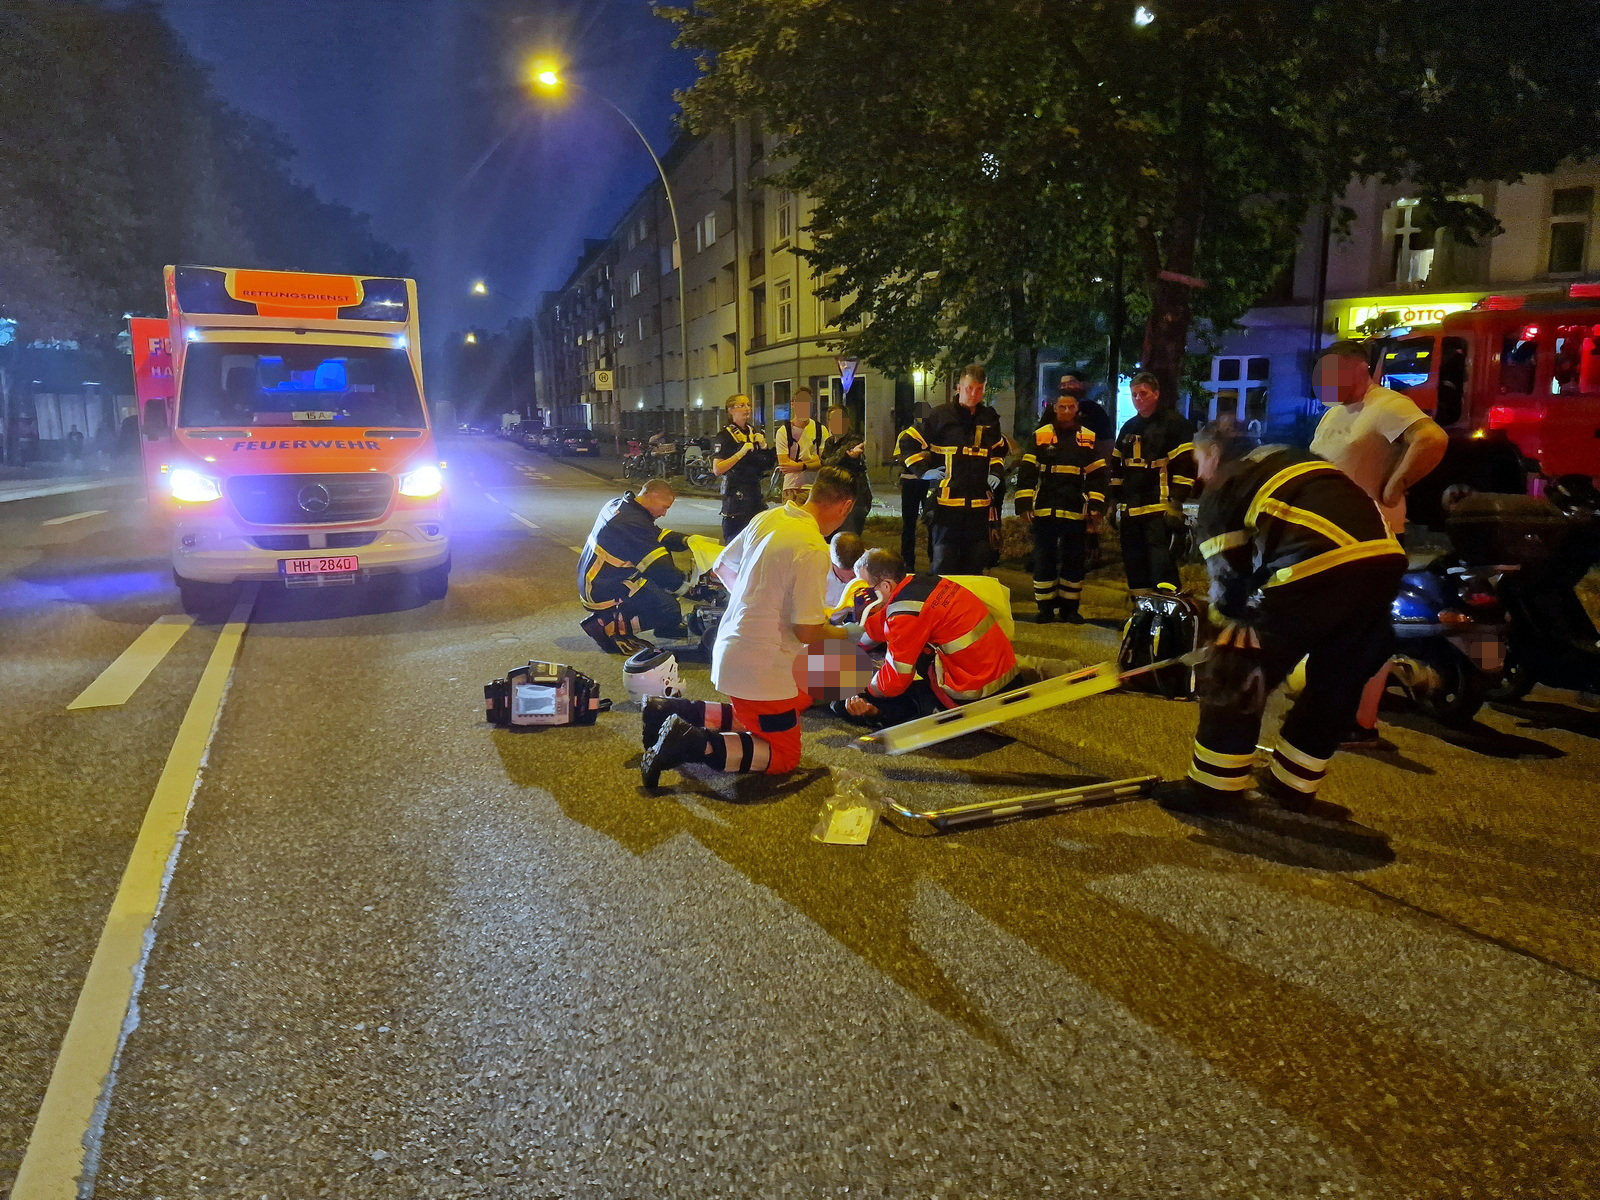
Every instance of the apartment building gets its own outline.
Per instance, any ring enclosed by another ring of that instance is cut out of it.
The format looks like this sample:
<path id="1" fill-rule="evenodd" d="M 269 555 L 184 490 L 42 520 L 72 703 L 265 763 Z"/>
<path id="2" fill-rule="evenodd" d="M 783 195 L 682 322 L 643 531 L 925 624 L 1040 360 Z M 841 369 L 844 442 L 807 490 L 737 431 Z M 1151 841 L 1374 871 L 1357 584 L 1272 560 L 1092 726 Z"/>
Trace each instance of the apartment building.
<path id="1" fill-rule="evenodd" d="M 548 426 L 603 428 L 615 423 L 616 393 L 596 389 L 596 372 L 615 370 L 614 356 L 616 299 L 613 284 L 617 256 L 614 242 L 603 239 L 588 239 L 579 260 L 560 291 L 544 293 L 535 322 L 536 391 L 541 400 L 541 415 Z"/>
<path id="2" fill-rule="evenodd" d="M 1413 189 L 1367 181 L 1354 184 L 1340 200 L 1356 214 L 1347 235 L 1328 238 L 1323 302 L 1319 322 L 1315 295 L 1323 245 L 1320 219 L 1308 220 L 1291 273 L 1223 339 L 1190 414 L 1199 420 L 1229 413 L 1259 428 L 1283 428 L 1321 411 L 1310 395 L 1309 364 L 1312 348 L 1342 338 L 1389 333 L 1436 322 L 1448 313 L 1469 308 L 1491 294 L 1521 295 L 1564 290 L 1573 283 L 1600 280 L 1600 228 L 1595 201 L 1600 188 L 1600 162 L 1570 163 L 1551 175 L 1531 176 L 1512 184 L 1489 182 L 1472 186 L 1460 196 L 1481 204 L 1497 218 L 1505 232 L 1474 248 L 1459 244 L 1448 232 L 1431 224 Z"/>

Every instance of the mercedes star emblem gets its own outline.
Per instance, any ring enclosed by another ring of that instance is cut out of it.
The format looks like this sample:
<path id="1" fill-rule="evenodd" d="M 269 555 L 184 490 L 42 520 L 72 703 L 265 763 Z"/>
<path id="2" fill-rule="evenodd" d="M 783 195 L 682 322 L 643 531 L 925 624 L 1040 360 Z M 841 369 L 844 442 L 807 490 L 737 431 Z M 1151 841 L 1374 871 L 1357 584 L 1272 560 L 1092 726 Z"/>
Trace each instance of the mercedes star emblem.
<path id="1" fill-rule="evenodd" d="M 331 496 L 327 488 L 320 484 L 310 484 L 300 488 L 297 494 L 298 507 L 304 512 L 311 515 L 320 515 L 326 513 L 331 505 Z"/>

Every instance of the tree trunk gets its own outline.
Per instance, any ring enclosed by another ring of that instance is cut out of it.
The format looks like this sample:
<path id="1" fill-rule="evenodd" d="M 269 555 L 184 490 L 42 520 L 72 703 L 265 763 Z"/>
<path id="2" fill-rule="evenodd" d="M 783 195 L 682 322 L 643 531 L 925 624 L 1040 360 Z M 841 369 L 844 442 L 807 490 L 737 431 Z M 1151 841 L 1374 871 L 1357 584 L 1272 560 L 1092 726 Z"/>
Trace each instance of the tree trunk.
<path id="1" fill-rule="evenodd" d="M 1142 348 L 1143 369 L 1158 376 L 1164 405 L 1178 407 L 1184 355 L 1192 316 L 1191 285 L 1161 276 L 1165 272 L 1193 277 L 1205 198 L 1205 174 L 1203 122 L 1204 102 L 1190 93 L 1199 85 L 1190 80 L 1182 96 L 1178 125 L 1182 144 L 1190 148 L 1174 193 L 1178 198 L 1159 241 L 1151 230 L 1140 231 L 1151 305 Z"/>
<path id="2" fill-rule="evenodd" d="M 1024 290 L 1018 286 L 1009 291 L 1013 340 L 1013 364 L 1015 407 L 1012 432 L 1019 439 L 1027 439 L 1037 427 L 1040 411 L 1040 400 L 1038 392 L 1038 372 L 1039 348 L 1032 314 Z"/>

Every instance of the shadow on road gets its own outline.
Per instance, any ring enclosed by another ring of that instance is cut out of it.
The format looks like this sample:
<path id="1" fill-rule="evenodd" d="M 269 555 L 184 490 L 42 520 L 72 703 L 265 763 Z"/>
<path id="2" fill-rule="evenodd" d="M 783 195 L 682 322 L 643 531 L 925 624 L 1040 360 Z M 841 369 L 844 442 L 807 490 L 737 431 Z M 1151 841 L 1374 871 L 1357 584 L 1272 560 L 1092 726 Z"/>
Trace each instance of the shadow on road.
<path id="1" fill-rule="evenodd" d="M 1565 752 L 1545 742 L 1497 730 L 1476 720 L 1460 727 L 1447 726 L 1426 716 L 1416 709 L 1389 713 L 1392 724 L 1438 739 L 1458 748 L 1484 756 L 1506 759 L 1553 759 L 1565 757 Z"/>
<path id="2" fill-rule="evenodd" d="M 1570 705 L 1541 701 L 1522 701 L 1493 705 L 1495 709 L 1518 720 L 1520 728 L 1536 730 L 1557 729 L 1600 740 L 1600 713 Z"/>

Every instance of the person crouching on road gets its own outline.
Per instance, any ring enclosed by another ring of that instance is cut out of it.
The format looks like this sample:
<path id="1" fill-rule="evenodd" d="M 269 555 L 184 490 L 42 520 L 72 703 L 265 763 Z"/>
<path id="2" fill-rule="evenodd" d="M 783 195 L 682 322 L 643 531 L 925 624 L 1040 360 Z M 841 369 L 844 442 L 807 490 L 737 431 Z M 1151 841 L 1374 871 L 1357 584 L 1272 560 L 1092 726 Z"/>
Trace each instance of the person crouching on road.
<path id="1" fill-rule="evenodd" d="M 1213 615 L 1223 626 L 1200 673 L 1200 713 L 1188 778 L 1162 801 L 1179 811 L 1213 813 L 1239 808 L 1252 778 L 1265 700 L 1302 658 L 1306 658 L 1305 687 L 1285 718 L 1260 791 L 1289 810 L 1332 819 L 1348 818 L 1349 810 L 1316 798 L 1330 760 L 1351 725 L 1364 686 L 1391 651 L 1390 605 L 1408 561 L 1375 502 L 1341 470 L 1305 451 L 1270 445 L 1252 449 L 1213 422 L 1195 437 L 1198 475 L 1206 484 L 1200 505 L 1199 532 L 1212 586 Z"/>
<path id="2" fill-rule="evenodd" d="M 682 613 L 674 593 L 681 594 L 689 583 L 669 554 L 687 549 L 686 535 L 658 528 L 656 523 L 673 505 L 676 493 L 664 479 L 651 479 L 638 490 L 609 501 L 600 512 L 580 554 L 577 577 L 580 602 L 591 611 L 580 626 L 605 652 L 631 654 L 641 646 L 633 636 L 634 629 L 651 629 L 661 638 L 681 638 L 687 636 Z"/>
<path id="3" fill-rule="evenodd" d="M 854 504 L 854 480 L 836 468 L 821 468 L 803 505 L 788 504 L 758 514 L 724 549 L 713 569 L 729 591 L 727 610 L 719 626 L 712 655 L 712 684 L 730 699 L 729 704 L 660 697 L 649 697 L 643 715 L 645 751 L 640 766 L 645 787 L 657 787 L 662 770 L 688 763 L 703 763 L 718 771 L 785 774 L 799 766 L 801 748 L 800 713 L 812 703 L 796 684 L 794 664 L 803 647 L 850 637 L 848 630 L 827 623 L 825 601 L 830 556 L 825 538 L 839 528 Z"/>
<path id="4" fill-rule="evenodd" d="M 713 473 L 722 479 L 721 527 L 724 544 L 731 542 L 756 514 L 766 509 L 762 489 L 766 472 L 772 469 L 775 459 L 761 430 L 751 426 L 753 406 L 749 396 L 735 394 L 727 403 L 729 422 L 719 433 L 713 454 Z"/>
<path id="5" fill-rule="evenodd" d="M 1017 515 L 1031 524 L 1034 542 L 1034 595 L 1040 624 L 1060 620 L 1081 624 L 1080 607 L 1089 539 L 1098 535 L 1109 473 L 1094 431 L 1081 424 L 1077 396 L 1063 388 L 1050 414 L 1036 431 L 1021 460 L 1015 503 Z"/>
<path id="6" fill-rule="evenodd" d="M 871 549 L 857 563 L 857 575 L 873 587 L 883 604 L 866 615 L 865 635 L 887 646 L 885 661 L 865 692 L 844 701 L 834 711 L 874 725 L 890 725 L 993 695 L 1017 682 L 1018 664 L 1010 640 L 978 595 L 950 579 L 932 575 L 908 575 L 899 556 L 888 549 Z"/>
<path id="7" fill-rule="evenodd" d="M 1173 547 L 1186 524 L 1182 507 L 1194 485 L 1192 424 L 1173 409 L 1162 405 L 1159 379 L 1149 372 L 1135 374 L 1129 387 L 1137 414 L 1124 423 L 1112 450 L 1112 502 L 1120 508 L 1120 540 L 1129 591 L 1158 589 L 1175 593 L 1179 587 L 1179 561 Z"/>

